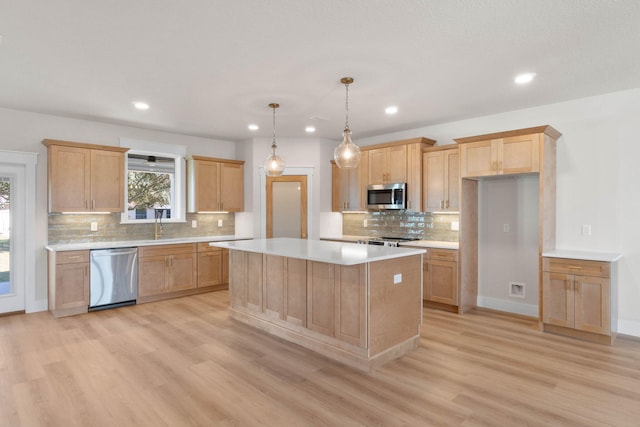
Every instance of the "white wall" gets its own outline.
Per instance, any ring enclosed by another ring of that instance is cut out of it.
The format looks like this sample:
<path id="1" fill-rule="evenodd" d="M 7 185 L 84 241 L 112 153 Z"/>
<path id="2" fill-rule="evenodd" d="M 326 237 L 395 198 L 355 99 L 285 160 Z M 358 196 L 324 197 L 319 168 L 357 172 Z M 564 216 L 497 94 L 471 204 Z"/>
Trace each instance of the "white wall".
<path id="1" fill-rule="evenodd" d="M 638 139 L 640 132 L 640 88 L 576 100 L 421 128 L 354 141 L 361 145 L 365 145 L 420 136 L 436 139 L 439 144 L 450 144 L 456 138 L 542 125 L 551 125 L 563 134 L 558 143 L 557 214 L 557 248 L 623 253 L 624 257 L 619 263 L 619 297 L 617 301 L 619 314 L 618 331 L 625 334 L 640 336 L 640 146 Z M 592 224 L 592 236 L 581 236 L 581 224 Z"/>
<path id="2" fill-rule="evenodd" d="M 187 146 L 188 153 L 222 158 L 235 158 L 235 144 L 231 142 L 201 138 L 124 126 L 120 126 L 89 121 L 32 113 L 0 108 L 0 149 L 39 153 L 37 171 L 36 238 L 36 288 L 35 292 L 36 298 L 46 309 L 47 287 L 47 273 L 46 252 L 43 247 L 47 244 L 48 215 L 47 210 L 47 154 L 46 147 L 40 143 L 44 139 L 54 139 L 105 145 L 118 146 L 120 137 Z"/>

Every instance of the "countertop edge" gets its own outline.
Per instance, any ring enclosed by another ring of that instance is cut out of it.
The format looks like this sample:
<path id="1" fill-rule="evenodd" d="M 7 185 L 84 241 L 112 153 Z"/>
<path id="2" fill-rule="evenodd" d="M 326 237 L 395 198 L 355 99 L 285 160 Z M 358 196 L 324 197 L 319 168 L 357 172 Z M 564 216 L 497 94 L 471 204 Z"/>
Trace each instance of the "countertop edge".
<path id="1" fill-rule="evenodd" d="M 572 250 L 563 249 L 557 249 L 541 253 L 541 257 L 576 259 L 594 261 L 613 262 L 617 262 L 623 257 L 622 253 L 597 252 L 593 251 Z"/>
<path id="2" fill-rule="evenodd" d="M 109 241 L 95 242 L 86 242 L 55 244 L 49 244 L 44 247 L 47 251 L 54 252 L 58 252 L 80 250 L 107 249 L 112 248 L 135 247 L 162 245 L 178 244 L 199 243 L 221 241 L 249 240 L 253 237 L 246 237 L 227 235 L 222 236 L 204 236 L 181 238 L 150 240 Z"/>
<path id="3" fill-rule="evenodd" d="M 442 249 L 459 250 L 459 242 L 453 242 L 429 240 L 417 240 L 405 243 L 400 243 L 400 247 L 406 248 L 410 247 L 429 248 Z M 366 236 L 344 235 L 346 236 L 320 237 L 319 240 L 329 241 L 356 242 L 369 239 L 370 238 Z"/>

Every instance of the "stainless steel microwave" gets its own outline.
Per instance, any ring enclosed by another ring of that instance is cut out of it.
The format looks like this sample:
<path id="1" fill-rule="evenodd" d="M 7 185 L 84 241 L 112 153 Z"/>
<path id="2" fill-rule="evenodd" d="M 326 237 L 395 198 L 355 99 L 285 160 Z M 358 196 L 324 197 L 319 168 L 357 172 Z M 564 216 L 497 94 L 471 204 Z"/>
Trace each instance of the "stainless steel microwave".
<path id="1" fill-rule="evenodd" d="M 407 199 L 406 183 L 392 183 L 390 184 L 376 184 L 367 186 L 367 208 L 375 210 L 394 209 L 406 209 Z"/>

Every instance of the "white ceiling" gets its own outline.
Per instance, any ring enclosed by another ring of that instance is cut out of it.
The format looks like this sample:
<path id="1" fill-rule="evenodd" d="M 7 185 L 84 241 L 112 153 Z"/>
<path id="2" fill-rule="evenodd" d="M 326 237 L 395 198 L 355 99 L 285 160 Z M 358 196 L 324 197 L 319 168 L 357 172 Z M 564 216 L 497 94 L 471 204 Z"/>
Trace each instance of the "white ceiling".
<path id="1" fill-rule="evenodd" d="M 304 136 L 304 125 L 315 124 L 318 137 L 340 139 L 344 123 L 345 91 L 338 79 L 351 75 L 349 124 L 357 138 L 616 91 L 640 87 L 640 0 L 253 0 L 0 0 L 0 106 L 228 140 L 242 140 L 256 136 L 270 137 L 272 130 L 270 101 L 282 104 L 276 115 L 278 136 Z M 526 70 L 537 73 L 536 79 L 526 87 L 514 85 L 513 76 Z M 134 100 L 145 100 L 152 108 L 143 112 L 131 107 Z M 394 116 L 384 115 L 384 107 L 397 104 L 400 112 Z M 262 129 L 253 133 L 246 128 L 249 123 L 257 123 Z"/>

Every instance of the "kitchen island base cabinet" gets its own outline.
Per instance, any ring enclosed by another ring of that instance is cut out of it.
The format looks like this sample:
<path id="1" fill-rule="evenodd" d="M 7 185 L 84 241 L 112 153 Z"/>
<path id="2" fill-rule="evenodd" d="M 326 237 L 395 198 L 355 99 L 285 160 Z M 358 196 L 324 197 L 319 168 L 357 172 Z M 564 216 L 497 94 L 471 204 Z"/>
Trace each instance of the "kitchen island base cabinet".
<path id="1" fill-rule="evenodd" d="M 422 313 L 421 308 L 422 254 L 350 265 L 344 265 L 247 251 L 230 249 L 230 313 L 233 318 L 305 347 L 360 370 L 370 371 L 418 346 Z"/>

